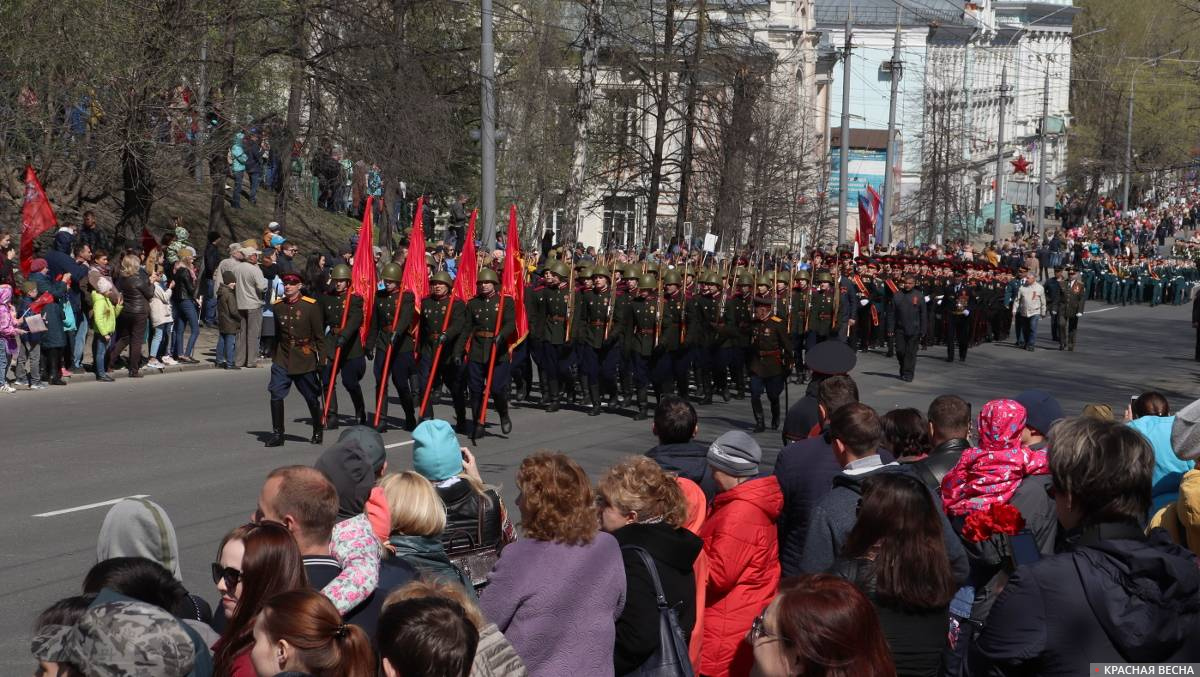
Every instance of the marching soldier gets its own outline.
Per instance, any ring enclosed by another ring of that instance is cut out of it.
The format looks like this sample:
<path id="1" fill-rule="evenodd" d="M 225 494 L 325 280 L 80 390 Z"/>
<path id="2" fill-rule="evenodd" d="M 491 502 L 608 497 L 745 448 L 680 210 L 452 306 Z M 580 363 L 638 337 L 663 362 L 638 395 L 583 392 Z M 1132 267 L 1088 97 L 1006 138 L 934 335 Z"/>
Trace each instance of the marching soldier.
<path id="1" fill-rule="evenodd" d="M 737 278 L 736 291 L 726 302 L 722 315 L 720 346 L 719 386 L 723 400 L 728 401 L 730 396 L 729 385 L 726 376 L 733 381 L 734 399 L 743 399 L 745 395 L 745 365 L 747 352 L 749 348 L 750 329 L 753 318 L 751 295 L 753 276 L 749 273 L 743 273 Z"/>
<path id="2" fill-rule="evenodd" d="M 796 368 L 795 382 L 802 383 L 807 379 L 807 370 L 804 366 L 804 357 L 808 333 L 809 311 L 811 296 L 810 282 L 809 278 L 815 271 L 811 270 L 794 272 L 793 279 L 794 288 L 791 298 L 791 309 L 787 319 L 788 332 Z"/>
<path id="3" fill-rule="evenodd" d="M 1082 315 L 1086 302 L 1086 288 L 1073 266 L 1068 265 L 1065 270 L 1071 281 L 1065 284 L 1061 296 L 1060 311 L 1058 315 L 1059 329 L 1059 350 L 1073 351 L 1075 346 L 1075 338 L 1078 322 Z"/>
<path id="4" fill-rule="evenodd" d="M 351 268 L 346 264 L 338 264 L 332 269 L 330 293 L 319 298 L 327 331 L 325 337 L 324 354 L 330 356 L 322 375 L 322 384 L 327 388 L 339 374 L 332 373 L 336 349 L 341 348 L 341 355 L 338 367 L 343 387 L 349 392 L 354 408 L 355 418 L 359 424 L 366 425 L 366 410 L 360 382 L 366 371 L 365 351 L 360 335 L 363 318 L 363 299 L 350 291 Z M 337 393 L 335 385 L 331 390 L 326 429 L 332 430 L 339 427 Z"/>
<path id="5" fill-rule="evenodd" d="M 631 264 L 626 267 L 618 290 L 613 313 L 612 328 L 609 334 L 615 333 L 617 341 L 619 384 L 624 404 L 634 403 L 634 388 L 628 351 L 629 341 L 629 314 L 632 310 L 632 303 L 639 293 L 638 289 L 639 283 L 637 267 Z"/>
<path id="6" fill-rule="evenodd" d="M 940 304 L 945 323 L 945 342 L 947 350 L 946 362 L 953 362 L 957 344 L 959 361 L 965 361 L 971 336 L 971 316 L 976 307 L 976 300 L 960 272 L 955 280 L 946 287 Z"/>
<path id="7" fill-rule="evenodd" d="M 381 274 L 385 287 L 382 294 L 377 294 L 368 339 L 367 357 L 372 360 L 376 386 L 376 401 L 380 403 L 378 430 L 382 433 L 387 429 L 388 398 L 386 393 L 388 377 L 398 394 L 405 416 L 404 430 L 411 431 L 416 427 L 413 398 L 410 389 L 410 377 L 416 373 L 417 366 L 415 334 L 418 328 L 415 319 L 415 299 L 411 292 L 400 293 L 400 282 L 403 277 L 403 270 L 399 264 L 392 262 L 384 265 Z M 389 373 L 386 377 L 383 373 L 389 347 L 391 347 L 391 362 L 387 365 Z M 381 389 L 384 393 L 382 400 L 378 399 Z"/>
<path id="8" fill-rule="evenodd" d="M 571 348 L 566 335 L 571 293 L 568 287 L 570 270 L 562 261 L 554 261 L 547 265 L 544 275 L 544 286 L 539 292 L 533 307 L 534 311 L 531 321 L 531 332 L 534 325 L 539 329 L 538 344 L 541 351 L 540 364 L 543 383 L 545 408 L 547 412 L 557 412 L 560 406 L 561 389 L 564 383 L 570 379 Z"/>
<path id="9" fill-rule="evenodd" d="M 580 306 L 581 313 L 577 320 L 581 328 L 578 343 L 582 381 L 590 403 L 589 416 L 598 416 L 601 412 L 602 390 L 610 395 L 615 403 L 618 350 L 614 349 L 618 333 L 612 329 L 612 316 L 615 288 L 611 286 L 611 274 L 607 267 L 600 265 L 591 270 L 592 289 L 582 295 Z"/>
<path id="10" fill-rule="evenodd" d="M 755 424 L 754 433 L 765 431 L 763 408 L 761 398 L 765 390 L 771 410 L 771 428 L 776 431 L 779 426 L 780 396 L 785 386 L 785 378 L 791 363 L 791 352 L 788 343 L 785 326 L 780 318 L 771 314 L 775 299 L 768 297 L 759 297 L 754 300 L 755 319 L 752 325 L 750 355 L 751 387 L 751 401 Z"/>
<path id="11" fill-rule="evenodd" d="M 678 270 L 668 270 L 663 276 L 664 294 L 658 341 L 652 366 L 651 374 L 658 396 L 666 394 L 673 386 L 681 398 L 688 399 L 688 375 L 689 367 L 688 352 L 685 341 L 688 330 L 686 302 L 682 290 L 682 278 Z"/>
<path id="12" fill-rule="evenodd" d="M 473 425 L 467 427 L 473 438 L 477 432 L 474 426 L 482 426 L 487 422 L 479 420 L 484 400 L 489 393 L 484 392 L 493 345 L 496 346 L 490 393 L 501 421 L 501 430 L 504 435 L 511 432 L 512 424 L 509 414 L 507 395 L 510 378 L 510 365 L 508 349 L 515 337 L 515 307 L 511 297 L 502 297 L 499 293 L 499 278 L 495 272 L 489 269 L 479 271 L 477 279 L 478 293 L 467 305 L 470 339 L 467 357 L 469 382 L 472 399 Z M 502 313 L 501 323 L 497 332 L 497 313 Z"/>
<path id="13" fill-rule="evenodd" d="M 315 299 L 301 295 L 302 278 L 297 273 L 286 273 L 281 276 L 285 294 L 271 306 L 275 319 L 277 341 L 268 386 L 272 424 L 272 433 L 264 445 L 268 447 L 278 447 L 284 444 L 284 401 L 292 385 L 296 386 L 307 403 L 311 419 L 312 431 L 311 444 L 321 444 L 323 440 L 321 421 L 321 387 L 318 375 L 321 358 L 321 339 L 324 329 L 322 312 Z"/>
<path id="14" fill-rule="evenodd" d="M 467 334 L 466 310 L 463 304 L 454 300 L 451 293 L 453 282 L 447 272 L 437 272 L 430 279 L 430 295 L 421 302 L 419 338 L 420 344 L 419 376 L 418 381 L 423 398 L 426 391 L 432 392 L 443 385 L 450 391 L 456 420 L 456 431 L 467 434 L 469 424 L 466 415 L 466 381 L 463 363 Z M 434 418 L 432 400 L 427 405 L 422 416 L 423 421 Z M 428 384 L 432 377 L 435 383 Z M 435 355 L 437 362 L 435 370 Z"/>
<path id="15" fill-rule="evenodd" d="M 686 342 L 689 347 L 689 360 L 696 366 L 697 378 L 697 387 L 700 397 L 700 404 L 713 404 L 713 368 L 716 362 L 710 358 L 710 352 L 715 344 L 715 333 L 718 317 L 717 302 L 717 294 L 720 284 L 714 273 L 706 272 L 697 277 L 697 286 L 700 292 L 688 300 L 688 329 Z"/>
<path id="16" fill-rule="evenodd" d="M 816 273 L 815 281 L 818 287 L 812 298 L 809 319 L 809 329 L 806 350 L 810 350 L 817 344 L 830 339 L 834 336 L 835 320 L 835 307 L 836 299 L 832 285 L 834 280 L 829 270 L 821 270 Z"/>
<path id="17" fill-rule="evenodd" d="M 655 352 L 655 337 L 658 319 L 656 292 L 656 282 L 653 276 L 643 274 L 638 281 L 638 293 L 631 299 L 626 317 L 625 333 L 626 337 L 626 355 L 629 363 L 632 382 L 636 390 L 637 412 L 634 416 L 634 420 L 645 420 L 648 416 L 647 389 L 651 382 L 651 360 Z M 659 392 L 657 396 L 661 397 L 663 393 Z"/>

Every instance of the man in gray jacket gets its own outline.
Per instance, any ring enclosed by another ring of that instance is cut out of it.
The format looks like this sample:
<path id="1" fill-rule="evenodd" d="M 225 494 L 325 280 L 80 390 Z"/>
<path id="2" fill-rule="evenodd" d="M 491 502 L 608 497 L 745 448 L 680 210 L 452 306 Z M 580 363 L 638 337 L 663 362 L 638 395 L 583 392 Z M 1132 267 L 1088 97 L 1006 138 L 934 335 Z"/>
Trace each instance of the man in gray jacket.
<path id="1" fill-rule="evenodd" d="M 232 268 L 235 278 L 235 295 L 238 311 L 242 318 L 241 329 L 238 337 L 235 358 L 235 366 L 251 368 L 256 368 L 262 325 L 263 298 L 268 286 L 267 280 L 258 264 L 260 253 L 256 248 L 242 248 L 239 253 L 245 258 Z"/>
<path id="2" fill-rule="evenodd" d="M 1013 315 L 1016 328 L 1016 344 L 1018 348 L 1023 347 L 1029 351 L 1035 351 L 1037 327 L 1039 319 L 1047 314 L 1047 307 L 1044 288 L 1037 280 L 1036 273 L 1031 269 L 1025 276 L 1022 286 L 1018 289 L 1013 301 Z"/>

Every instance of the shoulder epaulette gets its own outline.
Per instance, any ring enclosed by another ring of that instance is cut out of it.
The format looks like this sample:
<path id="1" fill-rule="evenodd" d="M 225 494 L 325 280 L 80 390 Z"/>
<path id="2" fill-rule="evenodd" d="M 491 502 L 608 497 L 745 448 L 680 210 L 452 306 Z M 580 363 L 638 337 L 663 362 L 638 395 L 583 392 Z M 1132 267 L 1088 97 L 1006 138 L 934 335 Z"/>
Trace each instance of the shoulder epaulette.
<path id="1" fill-rule="evenodd" d="M 313 303 L 315 305 L 316 301 L 314 298 L 306 296 L 302 296 L 301 299 L 302 300 L 308 303 Z"/>
<path id="2" fill-rule="evenodd" d="M 773 315 L 769 318 L 773 321 L 777 323 L 782 323 L 782 319 L 777 316 Z"/>

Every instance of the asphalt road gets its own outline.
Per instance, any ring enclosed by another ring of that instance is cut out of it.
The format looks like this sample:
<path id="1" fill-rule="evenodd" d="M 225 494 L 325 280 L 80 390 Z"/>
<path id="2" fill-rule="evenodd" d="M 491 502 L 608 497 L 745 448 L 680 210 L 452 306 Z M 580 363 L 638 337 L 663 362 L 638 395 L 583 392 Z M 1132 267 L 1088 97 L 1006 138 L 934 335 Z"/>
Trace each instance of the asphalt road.
<path id="1" fill-rule="evenodd" d="M 0 396 L 0 513 L 6 516 L 0 527 L 0 675 L 28 671 L 30 626 L 37 613 L 58 598 L 78 593 L 84 573 L 94 563 L 96 535 L 108 506 L 88 507 L 125 496 L 145 494 L 166 507 L 178 532 L 185 584 L 193 592 L 216 599 L 207 571 L 222 534 L 249 518 L 265 473 L 279 465 L 314 462 L 319 450 L 296 437 L 277 450 L 263 448 L 259 438 L 269 430 L 265 369 L 232 372 L 206 369 L 102 385 L 79 375 L 70 387 Z M 965 363 L 946 364 L 944 348 L 932 347 L 919 356 L 915 383 L 904 383 L 896 377 L 897 363 L 881 354 L 861 355 L 854 374 L 864 401 L 882 411 L 901 406 L 924 408 L 938 394 L 953 392 L 970 399 L 977 412 L 984 401 L 1036 386 L 1054 392 L 1070 415 L 1088 403 L 1107 403 L 1122 412 L 1131 395 L 1153 388 L 1167 395 L 1174 411 L 1197 396 L 1200 366 L 1192 360 L 1194 333 L 1190 325 L 1190 306 L 1112 308 L 1092 303 L 1082 322 L 1075 353 L 1050 349 L 1048 326 L 1042 326 L 1041 348 L 1033 354 L 1002 343 L 972 349 Z M 499 436 L 497 423 L 476 449 L 484 479 L 500 485 L 509 505 L 515 497 L 514 472 L 522 457 L 539 449 L 565 450 L 595 477 L 622 455 L 640 453 L 654 445 L 649 423 L 612 415 L 591 418 L 566 408 L 554 414 L 518 407 L 513 410 L 514 430 L 507 439 Z M 719 402 L 701 409 L 700 438 L 708 441 L 732 427 L 751 427 L 748 401 Z M 398 430 L 386 434 L 392 468 L 410 467 L 409 434 Z M 306 409 L 295 393 L 288 401 L 289 433 L 307 436 Z M 777 431 L 759 435 L 769 468 L 780 445 Z M 803 387 L 791 386 L 793 403 Z"/>

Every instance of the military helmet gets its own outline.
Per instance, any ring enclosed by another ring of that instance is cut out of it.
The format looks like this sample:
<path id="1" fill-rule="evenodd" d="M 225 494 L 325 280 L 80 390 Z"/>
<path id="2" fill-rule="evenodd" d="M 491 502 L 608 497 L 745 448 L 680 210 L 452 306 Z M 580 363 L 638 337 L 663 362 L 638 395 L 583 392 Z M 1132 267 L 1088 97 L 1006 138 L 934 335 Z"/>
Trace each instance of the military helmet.
<path id="1" fill-rule="evenodd" d="M 664 284 L 673 284 L 678 285 L 683 281 L 680 273 L 677 269 L 672 269 L 665 272 L 662 279 Z"/>
<path id="2" fill-rule="evenodd" d="M 770 276 L 763 274 L 764 275 L 759 275 L 756 281 L 756 285 L 769 286 L 767 287 L 773 286 L 772 279 Z"/>
<path id="3" fill-rule="evenodd" d="M 624 268 L 622 273 L 624 278 L 638 278 L 641 274 L 640 268 L 634 264 L 627 264 Z"/>
<path id="4" fill-rule="evenodd" d="M 739 274 L 737 281 L 737 285 L 742 286 L 753 286 L 754 282 L 753 274 L 746 272 Z"/>
<path id="5" fill-rule="evenodd" d="M 338 264 L 333 267 L 330 276 L 331 280 L 350 280 L 352 276 L 351 268 L 348 265 L 344 264 Z"/>
<path id="6" fill-rule="evenodd" d="M 577 271 L 576 276 L 581 279 L 586 279 L 591 277 L 591 267 L 587 265 L 583 265 L 582 267 L 577 267 Z"/>
<path id="7" fill-rule="evenodd" d="M 700 280 L 701 284 L 721 285 L 721 277 L 714 271 L 709 271 L 704 274 Z"/>
<path id="8" fill-rule="evenodd" d="M 647 274 L 648 275 L 643 275 L 638 278 L 638 289 L 656 289 L 656 282 L 654 276 Z"/>
<path id="9" fill-rule="evenodd" d="M 818 283 L 826 282 L 833 283 L 833 277 L 830 271 L 826 269 L 822 269 L 816 273 L 815 281 Z"/>
<path id="10" fill-rule="evenodd" d="M 385 281 L 400 282 L 403 277 L 403 272 L 401 266 L 393 261 L 383 266 L 380 277 Z"/>
<path id="11" fill-rule="evenodd" d="M 484 268 L 479 271 L 477 279 L 477 283 L 486 282 L 490 282 L 495 284 L 499 284 L 499 279 L 495 271 L 489 268 Z"/>
<path id="12" fill-rule="evenodd" d="M 792 276 L 792 282 L 799 282 L 801 281 L 808 282 L 810 278 L 810 271 L 795 271 Z"/>
<path id="13" fill-rule="evenodd" d="M 546 266 L 546 272 L 552 273 L 560 278 L 565 279 L 570 276 L 570 270 L 567 265 L 560 261 L 554 261 Z"/>
<path id="14" fill-rule="evenodd" d="M 602 265 L 598 265 L 591 270 L 590 277 L 600 277 L 602 276 L 611 279 L 612 275 L 610 271 L 606 266 Z"/>
<path id="15" fill-rule="evenodd" d="M 447 272 L 443 271 L 439 271 L 432 276 L 430 280 L 431 283 L 441 283 L 449 286 L 453 286 L 453 280 Z"/>

